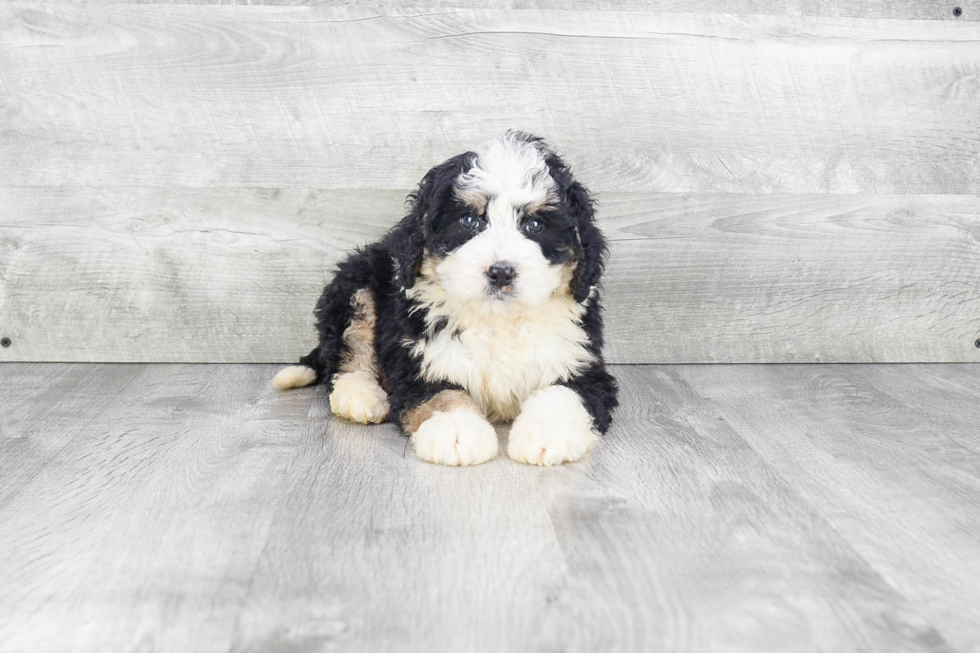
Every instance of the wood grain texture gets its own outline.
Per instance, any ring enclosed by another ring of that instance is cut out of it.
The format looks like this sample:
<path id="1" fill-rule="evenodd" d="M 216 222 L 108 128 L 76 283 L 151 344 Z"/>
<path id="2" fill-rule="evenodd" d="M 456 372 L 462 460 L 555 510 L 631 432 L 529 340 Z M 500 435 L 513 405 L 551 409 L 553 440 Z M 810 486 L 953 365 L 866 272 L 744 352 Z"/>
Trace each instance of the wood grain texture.
<path id="1" fill-rule="evenodd" d="M 22 493 L 31 481 L 76 438 L 93 428 L 107 408 L 111 407 L 118 394 L 130 386 L 139 374 L 139 367 L 118 368 L 112 373 L 93 375 L 90 367 L 75 365 L 25 365 L 11 364 L 0 367 L 0 407 L 0 480 L 0 509 Z"/>
<path id="2" fill-rule="evenodd" d="M 324 392 L 315 400 L 306 444 L 291 467 L 295 481 L 279 509 L 236 636 L 237 651 L 299 651 L 322 646 L 354 651 L 395 650 L 544 650 L 593 651 L 702 650 L 751 651 L 800 647 L 804 650 L 947 650 L 942 638 L 779 479 L 773 477 L 750 447 L 708 414 L 694 427 L 684 424 L 703 411 L 687 396 L 664 396 L 649 370 L 618 368 L 625 391 L 621 422 L 586 464 L 546 470 L 518 466 L 502 457 L 474 469 L 459 470 L 423 465 L 404 455 L 406 441 L 391 428 L 358 427 L 329 417 Z M 666 411 L 662 428 L 673 436 L 663 439 L 655 422 Z"/>
<path id="3" fill-rule="evenodd" d="M 388 211 L 400 211 L 405 193 L 359 193 L 360 202 L 337 200 L 346 194 L 330 191 L 194 189 L 109 189 L 87 192 L 76 189 L 6 189 L 0 191 L 0 330 L 12 340 L 12 347 L 0 350 L 0 360 L 35 360 L 239 362 L 289 361 L 316 342 L 311 309 L 339 259 L 358 245 L 371 241 L 389 227 L 370 211 L 383 203 Z"/>
<path id="4" fill-rule="evenodd" d="M 901 413 L 912 413 L 909 421 L 926 431 L 924 425 L 929 424 L 959 446 L 980 455 L 980 431 L 976 427 L 980 420 L 980 365 L 937 365 L 915 367 L 915 374 L 902 374 L 903 368 L 894 369 L 889 366 L 875 366 L 861 369 L 861 381 L 881 393 L 875 397 L 876 403 L 893 408 Z"/>
<path id="5" fill-rule="evenodd" d="M 637 219 L 629 225 L 611 219 L 613 233 L 632 233 L 636 239 L 614 244 L 607 295 L 611 306 L 609 322 L 613 343 L 629 343 L 625 349 L 613 349 L 615 362 L 850 362 L 979 361 L 980 350 L 973 345 L 980 332 L 980 202 L 975 198 L 899 197 L 765 196 L 711 196 L 626 198 L 622 206 L 611 198 L 604 210 Z M 643 333 L 645 337 L 631 340 L 628 333 Z"/>
<path id="6" fill-rule="evenodd" d="M 977 2 L 963 4 L 963 20 L 923 20 L 951 10 L 943 3 L 726 0 L 706 13 L 684 13 L 668 1 L 660 11 L 616 11 L 604 0 L 556 9 L 554 4 L 430 6 L 253 6 L 0 3 L 0 333 L 14 340 L 0 360 L 290 362 L 313 346 L 310 310 L 334 263 L 350 248 L 378 237 L 402 212 L 402 197 L 431 165 L 511 126 L 548 136 L 602 202 L 602 222 L 614 246 L 607 282 L 609 359 L 614 362 L 976 361 L 980 355 L 978 213 L 980 186 L 980 26 L 970 22 Z"/>
<path id="7" fill-rule="evenodd" d="M 548 137 L 597 191 L 980 193 L 980 119 L 975 109 L 980 77 L 980 26 L 970 21 L 631 12 L 485 9 L 407 11 L 328 7 L 148 5 L 92 5 L 5 3 L 0 6 L 0 116 L 8 128 L 0 132 L 0 168 L 11 185 L 323 187 L 333 189 L 411 187 L 432 164 L 516 126 Z"/>
<path id="8" fill-rule="evenodd" d="M 976 612 L 980 597 L 980 454 L 960 442 L 976 443 L 975 390 L 971 401 L 952 391 L 945 398 L 934 391 L 934 368 L 899 366 L 748 366 L 740 368 L 691 366 L 676 370 L 732 429 L 750 443 L 771 466 L 883 575 L 889 584 L 911 600 L 957 651 L 980 651 Z"/>
<path id="9" fill-rule="evenodd" d="M 975 398 L 975 393 L 980 386 L 980 367 L 969 365 L 956 365 L 952 366 L 938 366 L 932 369 L 933 373 L 941 379 L 960 385 L 962 389 L 967 391 L 967 396 Z"/>
<path id="10" fill-rule="evenodd" d="M 943 0 L 936 2 L 922 2 L 918 0 L 892 0 L 886 1 L 846 0 L 716 0 L 709 2 L 702 0 L 659 0 L 655 7 L 658 12 L 714 14 L 768 15 L 804 17 L 846 17 L 972 21 L 980 19 L 980 3 L 975 0 Z M 410 12 L 422 9 L 485 9 L 624 11 L 649 11 L 652 3 L 641 0 L 377 0 L 369 6 L 380 13 Z M 349 0 L 86 0 L 85 4 L 179 4 L 202 5 L 272 5 L 329 7 L 338 8 L 351 6 Z M 48 4 L 67 3 L 77 4 L 79 0 L 48 0 Z M 960 9 L 959 15 L 954 14 L 955 7 Z M 1 4 L 12 0 L 0 0 Z"/>
<path id="11" fill-rule="evenodd" d="M 392 425 L 377 427 L 356 425 L 331 417 L 326 394 L 321 388 L 314 402 L 303 445 L 290 468 L 290 485 L 279 507 L 237 629 L 233 652 L 330 650 L 361 651 L 523 651 L 541 629 L 540 615 L 563 589 L 566 570 L 541 494 L 536 490 L 535 471 L 502 458 L 473 468 L 449 468 L 416 461 L 407 439 Z"/>
<path id="12" fill-rule="evenodd" d="M 553 609 L 549 631 L 560 636 L 552 650 L 585 651 L 763 651 L 950 650 L 943 638 L 921 615 L 917 606 L 907 601 L 795 492 L 794 480 L 775 473 L 731 426 L 680 377 L 679 367 L 616 367 L 623 395 L 612 428 L 586 463 L 543 472 L 539 480 L 550 498 L 549 512 L 568 565 L 569 587 Z"/>
<path id="13" fill-rule="evenodd" d="M 0 364 L 0 463 L 4 472 L 22 466 L 35 472 L 0 478 L 0 652 L 137 650 L 221 652 L 380 651 L 715 651 L 976 651 L 980 633 L 977 620 L 980 454 L 959 444 L 974 439 L 976 410 L 963 400 L 980 366 L 617 366 L 623 401 L 611 430 L 582 463 L 545 469 L 519 465 L 502 456 L 476 468 L 451 469 L 418 462 L 392 425 L 363 427 L 331 418 L 323 388 L 273 393 L 269 366 Z"/>
<path id="14" fill-rule="evenodd" d="M 20 417 L 11 423 L 4 419 L 2 465 L 32 469 L 31 474 L 0 475 L 0 649 L 4 651 L 227 651 L 248 583 L 266 537 L 286 468 L 309 409 L 312 391 L 277 395 L 267 383 L 273 371 L 269 367 L 161 366 L 73 366 L 2 365 L 4 384 L 24 387 L 1 409 Z"/>
<path id="15" fill-rule="evenodd" d="M 973 343 L 980 334 L 980 202 L 976 196 L 889 196 L 678 194 L 599 194 L 600 223 L 613 246 L 605 286 L 608 359 L 617 363 L 694 362 L 846 362 L 979 361 L 980 351 Z M 13 346 L 0 350 L 0 360 L 95 361 L 294 362 L 315 344 L 311 310 L 335 263 L 356 246 L 376 239 L 402 215 L 405 191 L 260 189 L 46 188 L 0 187 L 0 335 L 12 338 Z"/>

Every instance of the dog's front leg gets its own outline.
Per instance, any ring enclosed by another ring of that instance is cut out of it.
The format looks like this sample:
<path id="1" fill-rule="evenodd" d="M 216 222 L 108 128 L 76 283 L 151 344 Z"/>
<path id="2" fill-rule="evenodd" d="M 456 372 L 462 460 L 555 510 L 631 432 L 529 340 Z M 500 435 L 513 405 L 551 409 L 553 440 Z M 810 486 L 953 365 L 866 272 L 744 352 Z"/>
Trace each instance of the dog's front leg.
<path id="1" fill-rule="evenodd" d="M 543 388 L 531 394 L 522 404 L 521 411 L 511 427 L 507 452 L 516 461 L 539 465 L 553 465 L 580 460 L 589 451 L 600 435 L 610 427 L 612 410 L 618 405 L 616 381 L 600 363 L 585 370 L 575 377 L 560 384 Z"/>
<path id="2" fill-rule="evenodd" d="M 446 389 L 402 413 L 401 423 L 406 433 L 411 437 L 415 453 L 419 459 L 440 464 L 458 466 L 476 465 L 494 458 L 498 451 L 498 443 L 495 431 L 469 395 L 462 390 Z"/>
<path id="3" fill-rule="evenodd" d="M 586 409 L 580 396 L 574 389 L 561 385 L 552 385 L 538 390 L 530 395 L 522 404 L 520 413 L 513 423 L 510 431 L 507 452 L 510 458 L 523 463 L 538 465 L 553 465 L 580 460 L 591 448 L 599 437 L 594 428 L 592 417 Z"/>

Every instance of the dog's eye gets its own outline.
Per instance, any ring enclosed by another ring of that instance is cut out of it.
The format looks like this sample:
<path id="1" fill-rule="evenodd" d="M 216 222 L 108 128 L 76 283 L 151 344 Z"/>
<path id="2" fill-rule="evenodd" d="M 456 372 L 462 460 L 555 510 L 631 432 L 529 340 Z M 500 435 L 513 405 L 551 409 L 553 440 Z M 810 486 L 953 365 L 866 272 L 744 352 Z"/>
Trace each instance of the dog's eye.
<path id="1" fill-rule="evenodd" d="M 460 223 L 464 228 L 469 229 L 475 229 L 479 227 L 482 222 L 478 219 L 471 215 L 466 215 L 460 219 Z"/>
<path id="2" fill-rule="evenodd" d="M 528 233 L 536 233 L 540 232 L 543 228 L 543 223 L 539 220 L 535 219 L 531 219 L 524 222 L 522 226 L 523 230 Z"/>

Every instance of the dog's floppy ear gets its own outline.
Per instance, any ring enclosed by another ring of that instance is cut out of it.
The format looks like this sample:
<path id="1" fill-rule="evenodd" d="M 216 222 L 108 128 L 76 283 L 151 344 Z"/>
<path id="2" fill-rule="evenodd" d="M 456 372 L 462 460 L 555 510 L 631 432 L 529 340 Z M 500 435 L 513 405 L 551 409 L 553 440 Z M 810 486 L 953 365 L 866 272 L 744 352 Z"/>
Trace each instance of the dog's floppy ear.
<path id="1" fill-rule="evenodd" d="M 577 182 L 573 182 L 569 194 L 570 202 L 577 217 L 577 225 L 580 248 L 580 255 L 574 280 L 574 300 L 580 303 L 588 298 L 592 290 L 599 282 L 603 274 L 607 249 L 605 238 L 595 224 L 594 202 L 586 189 Z"/>
<path id="2" fill-rule="evenodd" d="M 409 213 L 394 229 L 390 237 L 390 250 L 394 258 L 396 282 L 404 289 L 412 288 L 421 266 L 425 248 L 425 242 L 431 228 L 433 217 L 441 211 L 452 191 L 454 182 L 471 165 L 472 153 L 468 152 L 452 158 L 433 168 L 424 176 L 417 189 L 408 196 Z"/>
<path id="3" fill-rule="evenodd" d="M 404 289 L 412 288 L 422 262 L 424 248 L 425 222 L 432 185 L 430 177 L 433 171 L 429 172 L 414 192 L 409 195 L 408 202 L 410 207 L 409 214 L 396 226 L 390 237 L 390 250 L 394 259 L 395 279 L 398 285 Z"/>
<path id="4" fill-rule="evenodd" d="M 576 255 L 577 265 L 573 283 L 573 297 L 579 304 L 588 298 L 592 290 L 599 282 L 603 273 L 607 248 L 605 239 L 595 223 L 594 201 L 587 190 L 573 178 L 569 170 L 558 157 L 549 158 L 552 174 L 559 187 L 559 191 L 564 197 L 575 226 L 578 241 Z"/>

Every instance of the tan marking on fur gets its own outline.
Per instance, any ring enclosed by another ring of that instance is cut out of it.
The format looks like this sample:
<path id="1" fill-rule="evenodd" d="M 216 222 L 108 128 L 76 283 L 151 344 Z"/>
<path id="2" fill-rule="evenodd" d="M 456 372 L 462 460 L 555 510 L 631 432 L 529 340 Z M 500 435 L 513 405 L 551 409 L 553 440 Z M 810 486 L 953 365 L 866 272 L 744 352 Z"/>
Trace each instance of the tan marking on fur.
<path id="1" fill-rule="evenodd" d="M 435 412 L 445 412 L 465 408 L 470 408 L 475 412 L 481 414 L 470 395 L 463 391 L 451 390 L 444 390 L 425 402 L 405 413 L 402 419 L 403 430 L 410 435 L 416 432 L 423 422 L 429 419 Z"/>
<path id="2" fill-rule="evenodd" d="M 466 190 L 455 187 L 454 192 L 459 200 L 479 213 L 481 213 L 486 209 L 489 199 L 486 194 L 475 190 Z"/>
<path id="3" fill-rule="evenodd" d="M 572 284 L 577 267 L 577 263 L 574 259 L 560 265 L 561 280 L 560 284 L 554 295 L 555 297 L 568 296 L 572 295 Z"/>
<path id="4" fill-rule="evenodd" d="M 376 379 L 378 378 L 378 368 L 374 348 L 376 316 L 375 304 L 373 293 L 368 289 L 364 288 L 357 291 L 351 298 L 351 303 L 354 308 L 354 314 L 342 337 L 345 347 L 339 369 L 340 373 L 350 373 L 358 371 L 367 372 Z"/>
<path id="5" fill-rule="evenodd" d="M 423 254 L 422 263 L 419 270 L 419 276 L 434 281 L 437 279 L 436 267 L 443 259 L 442 257 L 438 257 L 426 250 Z"/>
<path id="6" fill-rule="evenodd" d="M 458 199 L 477 213 L 485 213 L 491 198 L 485 194 L 477 190 L 467 189 L 467 190 L 456 188 L 454 193 Z M 538 197 L 521 207 L 525 215 L 530 215 L 539 211 L 553 209 L 560 200 L 557 194 L 554 190 L 549 190 L 545 195 Z"/>
<path id="7" fill-rule="evenodd" d="M 333 389 L 330 396 L 331 409 L 334 414 L 359 423 L 380 423 L 386 418 L 389 408 L 386 391 L 379 382 L 379 370 L 374 349 L 376 314 L 374 298 L 370 290 L 364 288 L 358 290 L 351 298 L 354 314 L 342 337 L 344 348 L 338 372 L 333 376 Z"/>
<path id="8" fill-rule="evenodd" d="M 539 211 L 554 207 L 559 203 L 560 199 L 554 189 L 549 189 L 546 195 L 529 203 L 524 207 L 525 213 L 529 215 Z"/>

